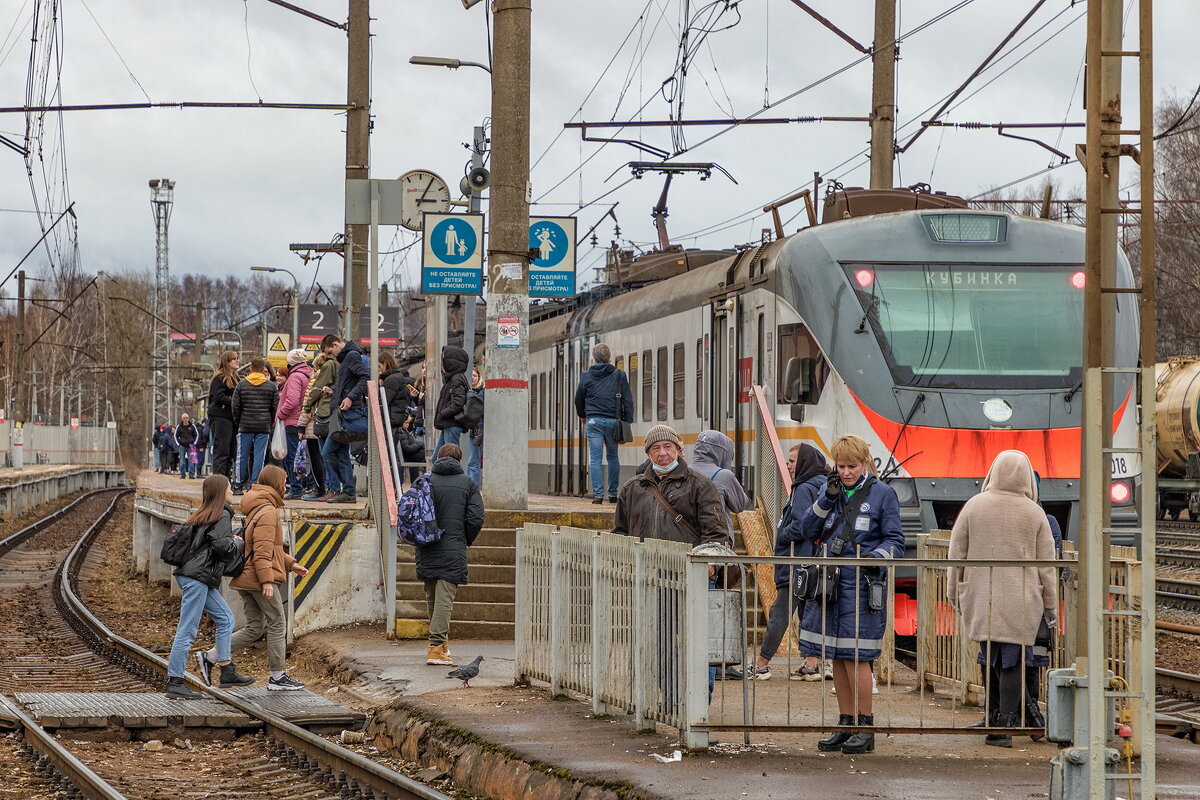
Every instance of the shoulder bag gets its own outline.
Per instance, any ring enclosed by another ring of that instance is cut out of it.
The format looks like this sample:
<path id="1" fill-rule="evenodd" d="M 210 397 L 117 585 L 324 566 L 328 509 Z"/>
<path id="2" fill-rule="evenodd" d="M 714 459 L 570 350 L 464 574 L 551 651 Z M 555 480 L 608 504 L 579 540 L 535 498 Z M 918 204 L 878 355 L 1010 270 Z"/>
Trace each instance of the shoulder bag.
<path id="1" fill-rule="evenodd" d="M 250 519 L 249 517 L 245 519 L 246 524 L 239 532 L 243 540 L 242 552 L 234 556 L 223 565 L 222 576 L 235 578 L 241 575 L 245 568 L 247 561 L 247 553 L 250 546 L 250 542 L 245 541 L 246 531 L 249 525 Z M 254 512 L 255 515 L 260 514 L 267 506 L 263 506 Z"/>
<path id="2" fill-rule="evenodd" d="M 633 441 L 633 434 L 631 421 L 624 419 L 624 414 L 623 393 L 617 392 L 616 397 L 618 408 L 617 412 L 618 429 L 616 438 L 617 444 L 625 444 Z"/>
<path id="3" fill-rule="evenodd" d="M 653 483 L 648 483 L 647 487 L 659 504 L 673 521 L 684 529 L 699 543 L 701 539 L 700 535 L 690 523 L 678 512 L 673 508 Z"/>
<path id="4" fill-rule="evenodd" d="M 834 565 L 807 564 L 798 566 L 795 571 L 793 586 L 793 594 L 797 600 L 808 602 L 823 598 L 830 604 L 836 600 L 838 582 L 840 577 L 841 567 Z M 827 554 L 839 557 L 853 536 L 853 527 L 855 515 L 851 513 L 850 500 L 844 504 L 842 523 L 838 534 L 827 543 Z M 872 476 L 864 484 L 859 492 L 867 491 L 875 480 Z"/>

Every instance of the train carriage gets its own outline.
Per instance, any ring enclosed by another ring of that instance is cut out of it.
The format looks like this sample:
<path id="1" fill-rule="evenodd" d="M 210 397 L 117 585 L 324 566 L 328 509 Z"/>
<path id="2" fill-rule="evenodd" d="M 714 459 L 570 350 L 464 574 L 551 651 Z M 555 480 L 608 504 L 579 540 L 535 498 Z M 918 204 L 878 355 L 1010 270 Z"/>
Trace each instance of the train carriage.
<path id="1" fill-rule="evenodd" d="M 826 453 L 836 435 L 855 432 L 869 441 L 879 473 L 898 491 L 906 533 L 950 526 L 963 503 L 977 492 L 995 454 L 1006 449 L 1024 450 L 1042 477 L 1042 500 L 1071 536 L 1077 528 L 1081 401 L 1084 233 L 1081 228 L 1050 221 L 950 206 L 854 216 L 814 226 L 678 275 L 535 323 L 531 326 L 530 491 L 586 494 L 587 444 L 571 400 L 581 372 L 589 365 L 590 347 L 601 340 L 610 346 L 616 365 L 628 373 L 635 406 L 634 441 L 621 447 L 623 480 L 642 462 L 640 435 L 657 423 L 671 424 L 689 445 L 704 428 L 723 429 L 737 444 L 736 470 L 745 485 L 752 486 L 755 469 L 750 385 L 764 385 L 783 446 L 807 441 Z M 1114 525 L 1132 525 L 1141 465 L 1126 456 L 1112 462 Z M 1136 365 L 1137 311 L 1128 295 L 1119 295 L 1115 317 L 1115 364 Z M 1137 434 L 1131 378 L 1116 375 L 1115 447 L 1135 446 Z M 1122 254 L 1117 284 L 1132 286 L 1132 270 Z"/>

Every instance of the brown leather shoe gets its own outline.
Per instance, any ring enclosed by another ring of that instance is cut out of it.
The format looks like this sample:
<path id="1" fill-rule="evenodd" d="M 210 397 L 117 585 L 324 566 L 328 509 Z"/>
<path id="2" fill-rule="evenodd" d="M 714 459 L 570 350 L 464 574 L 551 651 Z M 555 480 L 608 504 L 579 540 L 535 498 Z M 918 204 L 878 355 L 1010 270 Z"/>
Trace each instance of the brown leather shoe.
<path id="1" fill-rule="evenodd" d="M 328 502 L 340 493 L 330 491 L 313 501 L 315 502 Z"/>

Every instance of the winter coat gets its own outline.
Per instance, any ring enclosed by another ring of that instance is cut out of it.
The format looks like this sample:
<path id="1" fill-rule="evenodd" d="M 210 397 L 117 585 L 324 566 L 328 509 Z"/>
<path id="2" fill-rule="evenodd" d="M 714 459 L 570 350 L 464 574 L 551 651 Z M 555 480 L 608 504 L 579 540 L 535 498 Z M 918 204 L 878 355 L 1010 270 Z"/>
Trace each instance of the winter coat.
<path id="1" fill-rule="evenodd" d="M 306 363 L 302 363 L 292 367 L 281 391 L 276 414 L 276 418 L 283 421 L 286 426 L 297 426 L 302 407 L 305 392 L 312 376 L 312 368 Z"/>
<path id="2" fill-rule="evenodd" d="M 479 487 L 464 472 L 460 462 L 452 458 L 440 458 L 434 463 L 429 480 L 431 485 L 437 523 L 444 533 L 438 541 L 415 549 L 416 573 L 419 580 L 443 580 L 456 585 L 466 585 L 468 576 L 467 548 L 474 542 L 483 526 L 484 510 Z"/>
<path id="3" fill-rule="evenodd" d="M 952 530 L 949 552 L 950 559 L 1030 560 L 1055 558 L 1054 542 L 1046 515 L 1038 504 L 1032 469 L 1028 457 L 1020 451 L 1010 450 L 999 454 L 993 462 L 979 494 L 969 499 L 960 512 Z M 1039 624 L 1045 611 L 1058 609 L 1057 575 L 1054 567 L 951 567 L 947 587 L 948 600 L 961 610 L 964 631 L 971 640 L 1033 645 Z"/>
<path id="4" fill-rule="evenodd" d="M 174 428 L 169 425 L 167 429 L 160 432 L 157 444 L 158 449 L 162 451 L 169 451 L 174 445 Z"/>
<path id="5" fill-rule="evenodd" d="M 235 387 L 227 386 L 222 375 L 218 375 L 213 377 L 210 383 L 208 408 L 207 412 L 209 418 L 219 417 L 233 420 L 232 401 L 232 396 Z"/>
<path id="6" fill-rule="evenodd" d="M 321 391 L 326 386 L 332 387 L 336 381 L 338 369 L 338 362 L 333 358 L 323 355 L 314 360 L 314 372 L 311 377 L 302 410 L 315 418 L 319 417 L 323 419 L 330 415 L 330 396 Z"/>
<path id="7" fill-rule="evenodd" d="M 774 555 L 803 557 L 816 555 L 817 543 L 804 538 L 801 523 L 804 515 L 816 501 L 819 494 L 823 492 L 827 481 L 827 475 L 819 474 L 793 486 L 791 495 L 785 507 L 778 527 L 774 549 Z M 775 585 L 781 589 L 791 584 L 790 571 L 794 576 L 795 568 L 790 569 L 784 565 L 776 565 L 775 570 Z"/>
<path id="8" fill-rule="evenodd" d="M 733 539 L 732 514 L 744 511 L 752 507 L 748 496 L 732 471 L 734 451 L 733 441 L 727 435 L 715 430 L 705 430 L 698 435 L 693 454 L 692 469 L 712 481 L 720 493 L 727 516 L 727 523 L 730 543 Z"/>
<path id="9" fill-rule="evenodd" d="M 197 436 L 196 447 L 201 450 L 205 450 L 208 446 L 209 442 L 210 430 L 208 421 L 204 419 L 197 429 Z"/>
<path id="10" fill-rule="evenodd" d="M 218 521 L 209 525 L 197 526 L 204 530 L 203 545 L 182 565 L 173 570 L 173 575 L 193 579 L 201 582 L 210 588 L 216 588 L 220 585 L 225 565 L 242 552 L 242 543 L 234 537 L 232 526 L 233 509 L 226 505 Z"/>
<path id="11" fill-rule="evenodd" d="M 247 559 L 245 568 L 241 574 L 230 582 L 231 588 L 247 591 L 259 591 L 264 583 L 283 584 L 295 560 L 283 547 L 283 531 L 278 509 L 283 506 L 283 499 L 272 487 L 262 484 L 254 484 L 241 500 L 240 507 L 245 517 L 244 537 Z"/>
<path id="12" fill-rule="evenodd" d="M 339 407 L 343 399 L 350 397 L 352 404 L 352 408 L 356 408 L 361 412 L 365 405 L 369 372 L 360 347 L 354 341 L 346 342 L 336 359 L 339 365 L 332 395 L 330 399 L 331 408 Z"/>
<path id="13" fill-rule="evenodd" d="M 840 567 L 835 601 L 831 602 L 814 601 L 805 605 L 799 638 L 800 649 L 804 655 L 843 660 L 870 661 L 880 656 L 887 610 L 871 611 L 869 607 L 869 583 L 883 581 L 886 598 L 886 572 L 882 569 L 870 568 Z M 838 536 L 846 513 L 854 514 L 852 533 L 842 556 L 887 559 L 903 556 L 905 545 L 896 493 L 890 486 L 876 481 L 867 489 L 865 498 L 861 491 L 867 479 L 864 474 L 850 498 L 845 491 L 832 503 L 822 490 L 801 519 L 802 536 L 810 542 L 821 542 L 821 554 L 832 539 Z"/>
<path id="14" fill-rule="evenodd" d="M 408 408 L 410 404 L 410 394 L 408 390 L 408 379 L 399 368 L 393 368 L 382 374 L 380 380 L 387 398 L 390 427 L 394 430 L 400 428 L 408 417 Z"/>
<path id="15" fill-rule="evenodd" d="M 630 421 L 634 420 L 633 398 L 625 372 L 617 369 L 610 363 L 598 363 L 592 365 L 581 377 L 574 398 L 574 403 L 577 415 L 582 418 L 594 416 Z"/>
<path id="16" fill-rule="evenodd" d="M 197 427 L 192 423 L 178 425 L 175 431 L 174 443 L 176 446 L 186 448 L 192 445 L 196 444 L 199 435 Z"/>
<path id="17" fill-rule="evenodd" d="M 442 360 L 443 382 L 435 409 L 434 425 L 436 429 L 443 430 L 456 426 L 455 418 L 461 413 L 465 405 L 469 381 L 466 374 L 468 359 L 464 349 L 454 346 L 448 346 L 443 350 Z"/>
<path id="18" fill-rule="evenodd" d="M 271 433 L 279 400 L 279 391 L 277 385 L 264 374 L 251 372 L 234 387 L 232 402 L 233 418 L 240 433 Z"/>
<path id="19" fill-rule="evenodd" d="M 712 482 L 689 467 L 681 456 L 675 469 L 663 476 L 657 476 L 653 469 L 647 469 L 644 474 L 636 475 L 622 486 L 618 495 L 612 532 L 644 539 L 659 539 L 684 542 L 692 546 L 708 542 L 728 544 L 727 522 L 720 494 Z M 691 527 L 694 533 L 668 515 L 649 488 L 655 484 L 666 501 Z"/>

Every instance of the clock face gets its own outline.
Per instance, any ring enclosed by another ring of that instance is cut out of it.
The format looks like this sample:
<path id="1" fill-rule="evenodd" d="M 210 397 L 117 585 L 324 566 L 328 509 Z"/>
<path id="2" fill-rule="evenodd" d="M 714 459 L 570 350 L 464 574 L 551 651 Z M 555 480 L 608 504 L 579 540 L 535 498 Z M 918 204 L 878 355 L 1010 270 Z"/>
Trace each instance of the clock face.
<path id="1" fill-rule="evenodd" d="M 422 219 L 425 212 L 445 213 L 449 211 L 451 198 L 448 186 L 442 178 L 429 170 L 412 170 L 399 177 L 402 189 L 401 224 L 408 229 L 418 231 L 422 230 Z"/>

